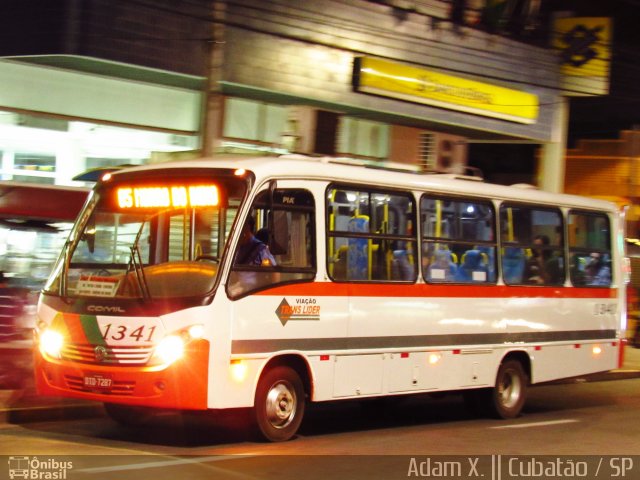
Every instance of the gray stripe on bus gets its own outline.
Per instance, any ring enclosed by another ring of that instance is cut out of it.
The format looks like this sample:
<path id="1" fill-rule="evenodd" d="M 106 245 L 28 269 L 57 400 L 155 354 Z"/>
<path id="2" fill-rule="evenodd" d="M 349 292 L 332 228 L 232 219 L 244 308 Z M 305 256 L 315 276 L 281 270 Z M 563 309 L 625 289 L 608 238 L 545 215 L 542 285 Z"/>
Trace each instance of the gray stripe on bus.
<path id="1" fill-rule="evenodd" d="M 527 344 L 547 342 L 571 342 L 597 340 L 610 341 L 616 340 L 616 330 L 586 330 L 582 331 L 524 332 L 509 333 L 459 334 L 409 336 L 361 337 L 344 338 L 257 339 L 232 341 L 232 354 L 268 353 L 287 350 L 316 351 L 415 348 L 419 347 L 430 348 L 446 348 L 451 349 L 464 346 L 513 346 L 517 344 Z"/>

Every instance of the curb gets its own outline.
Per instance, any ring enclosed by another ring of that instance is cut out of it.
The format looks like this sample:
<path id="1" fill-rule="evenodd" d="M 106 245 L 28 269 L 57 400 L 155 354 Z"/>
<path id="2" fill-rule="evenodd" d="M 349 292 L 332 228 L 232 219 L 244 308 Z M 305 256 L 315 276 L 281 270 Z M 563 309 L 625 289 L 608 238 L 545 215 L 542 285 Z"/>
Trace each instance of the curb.
<path id="1" fill-rule="evenodd" d="M 640 378 L 640 370 L 632 369 L 617 369 L 615 370 L 584 375 L 545 382 L 537 384 L 542 386 L 547 385 L 569 384 L 576 383 L 586 383 L 607 381 L 624 380 Z"/>
<path id="2" fill-rule="evenodd" d="M 640 378 L 640 370 L 630 369 L 618 369 L 608 372 L 598 373 L 585 376 L 578 379 L 580 380 L 590 382 L 601 381 L 622 380 Z"/>

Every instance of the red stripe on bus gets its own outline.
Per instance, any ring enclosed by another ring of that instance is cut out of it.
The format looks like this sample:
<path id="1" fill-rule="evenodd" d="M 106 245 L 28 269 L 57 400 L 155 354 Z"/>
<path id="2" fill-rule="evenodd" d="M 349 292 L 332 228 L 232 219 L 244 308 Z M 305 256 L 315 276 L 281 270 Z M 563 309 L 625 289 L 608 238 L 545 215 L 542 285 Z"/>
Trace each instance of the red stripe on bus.
<path id="1" fill-rule="evenodd" d="M 615 288 L 592 288 L 545 286 L 531 286 L 473 285 L 440 285 L 418 284 L 381 284 L 314 282 L 279 286 L 256 293 L 256 295 L 269 296 L 289 295 L 294 296 L 331 296 L 340 297 L 344 296 L 363 297 L 419 297 L 484 298 L 571 298 L 616 299 L 619 291 Z"/>

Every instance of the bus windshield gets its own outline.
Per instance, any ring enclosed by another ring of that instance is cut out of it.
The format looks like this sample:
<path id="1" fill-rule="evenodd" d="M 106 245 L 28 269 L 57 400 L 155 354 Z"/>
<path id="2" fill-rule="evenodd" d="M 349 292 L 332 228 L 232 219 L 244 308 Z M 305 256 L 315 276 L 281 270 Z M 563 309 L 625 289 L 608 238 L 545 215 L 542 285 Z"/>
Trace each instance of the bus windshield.
<path id="1" fill-rule="evenodd" d="M 246 190 L 246 182 L 239 178 L 223 176 L 214 180 L 210 177 L 172 177 L 170 182 L 126 178 L 99 185 L 71 233 L 61 257 L 45 289 L 49 293 L 72 297 L 138 298 L 149 299 L 202 296 L 211 292 L 216 284 L 219 263 L 240 204 Z"/>

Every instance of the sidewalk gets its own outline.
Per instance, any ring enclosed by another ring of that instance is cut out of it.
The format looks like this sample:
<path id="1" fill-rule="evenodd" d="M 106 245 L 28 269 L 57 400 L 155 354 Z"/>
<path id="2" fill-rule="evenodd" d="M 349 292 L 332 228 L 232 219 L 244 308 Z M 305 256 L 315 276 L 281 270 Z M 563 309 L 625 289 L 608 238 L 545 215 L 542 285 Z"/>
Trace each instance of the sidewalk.
<path id="1" fill-rule="evenodd" d="M 600 374 L 591 375 L 592 378 L 588 378 L 589 381 L 616 380 L 630 378 L 636 378 L 640 377 L 640 348 L 635 348 L 627 344 L 624 353 L 624 359 L 622 368 Z"/>
<path id="2" fill-rule="evenodd" d="M 0 390 L 0 423 L 24 423 L 38 421 L 58 420 L 76 418 L 83 418 L 102 415 L 104 410 L 101 403 L 55 397 L 38 396 L 32 383 L 21 390 Z M 586 382 L 618 380 L 640 378 L 640 349 L 627 346 L 625 350 L 625 356 L 623 367 L 609 372 L 600 373 L 566 380 L 557 381 L 551 383 Z"/>

